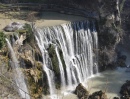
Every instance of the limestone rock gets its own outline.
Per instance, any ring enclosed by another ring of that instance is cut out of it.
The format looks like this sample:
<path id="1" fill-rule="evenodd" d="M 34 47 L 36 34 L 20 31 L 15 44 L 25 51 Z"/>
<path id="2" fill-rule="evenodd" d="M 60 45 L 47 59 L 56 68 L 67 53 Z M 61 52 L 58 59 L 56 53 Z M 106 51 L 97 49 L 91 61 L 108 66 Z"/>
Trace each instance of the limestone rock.
<path id="1" fill-rule="evenodd" d="M 26 38 L 26 34 L 22 34 L 19 39 L 17 39 L 15 43 L 19 45 L 23 45 L 23 42 Z"/>
<path id="2" fill-rule="evenodd" d="M 107 16 L 106 19 L 106 27 L 111 27 L 112 25 L 112 23 L 114 23 L 115 16 L 112 14 L 111 14 Z"/>
<path id="3" fill-rule="evenodd" d="M 36 70 L 31 69 L 30 72 L 31 76 L 33 76 L 35 82 L 39 82 L 38 81 L 37 75 L 38 75 Z"/>
<path id="4" fill-rule="evenodd" d="M 14 22 L 10 24 L 5 27 L 4 30 L 7 32 L 14 32 L 14 31 L 23 29 L 24 25 L 18 22 Z"/>
<path id="5" fill-rule="evenodd" d="M 80 99 L 88 99 L 89 93 L 85 87 L 80 83 L 76 88 L 75 93 L 79 98 Z"/>
<path id="6" fill-rule="evenodd" d="M 28 67 L 32 67 L 34 64 L 33 56 L 32 55 L 34 54 L 32 52 L 31 50 L 24 50 L 23 53 L 19 53 L 20 57 L 23 59 L 26 65 L 28 65 Z M 26 67 L 27 67 L 27 66 Z"/>

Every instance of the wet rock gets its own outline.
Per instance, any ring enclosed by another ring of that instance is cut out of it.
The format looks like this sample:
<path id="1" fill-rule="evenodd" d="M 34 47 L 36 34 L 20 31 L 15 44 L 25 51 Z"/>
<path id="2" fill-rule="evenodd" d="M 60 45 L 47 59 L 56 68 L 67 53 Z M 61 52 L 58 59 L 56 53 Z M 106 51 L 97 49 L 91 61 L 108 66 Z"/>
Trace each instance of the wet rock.
<path id="1" fill-rule="evenodd" d="M 100 91 L 95 92 L 91 95 L 90 95 L 88 99 L 108 99 L 106 93 L 105 95 L 105 91 L 104 93 L 101 89 Z"/>
<path id="2" fill-rule="evenodd" d="M 99 51 L 99 59 L 98 63 L 99 67 L 99 71 L 103 71 L 107 69 L 115 69 L 116 67 L 116 62 L 113 60 L 116 60 L 116 55 L 115 51 L 110 50 L 106 49 L 102 51 Z"/>
<path id="3" fill-rule="evenodd" d="M 7 32 L 14 32 L 14 31 L 23 29 L 23 27 L 24 25 L 18 22 L 14 22 L 10 24 L 5 27 L 4 30 Z"/>
<path id="4" fill-rule="evenodd" d="M 121 99 L 130 99 L 130 80 L 127 80 L 126 83 L 123 84 L 120 91 L 121 97 Z"/>
<path id="5" fill-rule="evenodd" d="M 78 97 L 80 99 L 88 99 L 89 95 L 89 93 L 85 87 L 80 83 L 76 88 L 75 93 Z"/>
<path id="6" fill-rule="evenodd" d="M 112 99 L 119 99 L 119 97 L 115 97 Z"/>

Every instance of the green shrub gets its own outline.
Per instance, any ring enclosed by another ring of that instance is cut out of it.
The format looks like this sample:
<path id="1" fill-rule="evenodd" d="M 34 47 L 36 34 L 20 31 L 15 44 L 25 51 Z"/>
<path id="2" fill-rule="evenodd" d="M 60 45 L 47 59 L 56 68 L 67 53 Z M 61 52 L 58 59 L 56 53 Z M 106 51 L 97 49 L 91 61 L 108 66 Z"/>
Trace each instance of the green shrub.
<path id="1" fill-rule="evenodd" d="M 30 24 L 25 24 L 24 28 L 26 33 L 26 42 L 28 42 L 34 44 L 34 38 L 35 38 L 33 34 L 32 28 Z"/>
<path id="2" fill-rule="evenodd" d="M 0 32 L 0 49 L 4 46 L 5 42 L 5 34 L 2 32 Z"/>

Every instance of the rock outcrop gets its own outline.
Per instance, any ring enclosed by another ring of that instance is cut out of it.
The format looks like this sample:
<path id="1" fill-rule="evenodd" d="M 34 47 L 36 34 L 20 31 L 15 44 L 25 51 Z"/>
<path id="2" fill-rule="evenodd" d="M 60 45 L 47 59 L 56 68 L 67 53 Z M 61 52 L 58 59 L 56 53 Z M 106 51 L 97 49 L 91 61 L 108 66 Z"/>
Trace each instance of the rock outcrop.
<path id="1" fill-rule="evenodd" d="M 126 55 L 120 55 L 120 52 L 118 52 L 117 59 L 117 65 L 121 67 L 127 67 L 126 62 L 125 64 L 127 57 Z"/>
<path id="2" fill-rule="evenodd" d="M 101 89 L 100 91 L 95 92 L 91 95 L 90 95 L 88 99 L 108 99 L 106 93 L 105 95 L 105 91 L 104 93 Z"/>
<path id="3" fill-rule="evenodd" d="M 20 38 L 16 40 L 18 41 L 14 42 L 19 45 L 23 45 L 23 42 L 26 38 L 26 34 L 24 34 L 20 35 Z"/>
<path id="4" fill-rule="evenodd" d="M 106 93 L 101 90 L 96 92 L 95 92 L 91 94 L 90 95 L 88 90 L 87 92 L 87 90 L 81 83 L 76 87 L 75 92 L 76 96 L 77 95 L 79 99 L 108 99 L 106 94 L 104 94 Z"/>
<path id="5" fill-rule="evenodd" d="M 130 37 L 130 9 L 129 11 L 130 7 L 130 0 L 121 0 L 126 2 L 124 2 L 124 7 L 123 5 L 121 16 L 122 20 L 121 20 L 123 32 L 124 34 L 122 40 L 122 42 L 120 42 L 120 46 L 126 49 L 126 51 L 127 49 L 129 53 L 130 49 L 130 45 L 129 47 Z"/>
<path id="6" fill-rule="evenodd" d="M 22 24 L 18 22 L 14 22 L 10 24 L 5 27 L 4 30 L 7 32 L 15 32 L 13 31 L 24 29 L 24 24 Z"/>
<path id="7" fill-rule="evenodd" d="M 110 67 L 111 68 L 115 68 L 116 66 L 116 62 L 117 64 L 116 59 L 117 55 L 116 50 L 115 51 L 117 45 L 118 45 L 120 41 L 122 36 L 121 28 L 121 24 L 120 9 L 119 11 L 120 4 L 119 0 L 100 0 L 99 5 L 100 3 L 99 10 L 99 17 L 100 15 L 98 22 L 98 26 L 99 26 L 97 30 L 100 30 L 98 31 L 99 43 L 99 70 L 101 70 L 101 71 L 106 69 Z"/>
<path id="8" fill-rule="evenodd" d="M 17 56 L 18 63 L 20 67 L 20 69 L 24 72 L 25 76 L 26 74 L 25 79 L 29 87 L 29 92 L 31 96 L 37 98 L 37 99 L 41 97 L 42 96 L 43 88 L 44 90 L 42 81 L 44 77 L 43 76 L 43 71 L 42 67 L 43 65 L 41 61 L 42 61 L 40 54 L 41 56 L 41 54 L 38 48 L 37 49 L 37 45 L 35 41 L 34 36 L 32 33 L 31 26 L 28 24 L 27 23 L 23 30 L 20 30 L 16 31 L 17 38 L 15 38 L 15 34 L 12 33 L 10 37 L 9 35 L 8 37 L 12 43 L 11 43 L 16 56 Z M 38 59 L 35 59 L 36 58 Z"/>
<path id="9" fill-rule="evenodd" d="M 130 99 L 130 80 L 127 80 L 122 86 L 120 91 L 121 97 L 121 99 Z"/>
<path id="10" fill-rule="evenodd" d="M 78 97 L 80 99 L 88 99 L 89 95 L 89 93 L 85 87 L 80 83 L 76 88 L 75 93 Z"/>

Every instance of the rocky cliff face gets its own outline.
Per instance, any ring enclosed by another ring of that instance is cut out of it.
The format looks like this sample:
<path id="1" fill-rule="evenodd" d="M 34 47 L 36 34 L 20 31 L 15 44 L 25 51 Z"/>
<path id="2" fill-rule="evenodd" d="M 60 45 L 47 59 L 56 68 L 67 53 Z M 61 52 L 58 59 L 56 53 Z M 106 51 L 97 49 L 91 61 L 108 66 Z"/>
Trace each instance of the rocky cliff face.
<path id="1" fill-rule="evenodd" d="M 130 38 L 130 32 L 129 34 L 130 30 L 130 10 L 129 12 L 130 6 L 130 1 L 129 0 L 125 0 L 124 6 L 122 10 L 121 16 L 122 18 L 122 22 L 121 20 L 122 24 L 122 27 L 124 35 L 123 36 L 122 42 L 120 44 L 121 46 L 127 48 L 125 49 L 130 50 L 129 44 Z"/>
<path id="2" fill-rule="evenodd" d="M 117 66 L 119 64 L 116 61 L 117 54 L 115 49 L 117 44 L 122 40 L 122 35 L 123 33 L 121 27 L 121 14 L 120 10 L 123 9 L 120 7 L 123 7 L 124 0 L 81 0 L 75 0 L 75 2 L 72 0 L 72 4 L 75 4 L 77 7 L 85 9 L 91 11 L 89 12 L 94 12 L 98 15 L 96 24 L 98 32 L 99 48 L 99 67 L 100 69 L 98 70 L 105 70 L 107 68 L 113 68 Z"/>
<path id="3" fill-rule="evenodd" d="M 103 70 L 107 68 L 113 68 L 117 65 L 116 61 L 116 57 L 117 55 L 115 51 L 116 46 L 120 41 L 122 34 L 121 30 L 120 32 L 121 24 L 121 20 L 119 6 L 120 8 L 120 4 L 119 0 L 99 0 L 99 15 L 98 26 L 99 26 L 98 28 L 99 32 L 98 30 L 99 36 L 99 66 L 100 70 Z"/>
<path id="4" fill-rule="evenodd" d="M 10 41 L 12 46 L 15 53 L 15 55 L 18 61 L 18 63 L 20 67 L 19 69 L 23 72 L 25 76 L 25 80 L 27 83 L 31 99 L 34 98 L 40 98 L 44 90 L 43 89 L 47 90 L 45 89 L 47 88 L 46 85 L 47 85 L 45 81 L 43 85 L 43 78 L 46 81 L 44 73 L 42 67 L 42 59 L 41 54 L 39 50 L 35 41 L 31 26 L 29 24 L 25 24 L 23 29 L 21 30 L 17 30 L 17 32 L 15 33 L 9 34 L 8 37 L 9 41 Z M 9 66 L 10 72 L 13 72 L 13 69 L 15 69 L 15 68 L 11 69 L 13 61 L 12 62 L 11 53 L 10 51 L 6 54 L 8 54 L 9 60 L 6 62 L 9 62 Z M 15 78 L 13 77 L 15 73 L 13 73 L 11 79 Z M 9 74 L 8 72 L 7 75 Z M 43 76 L 44 74 L 44 78 Z M 44 88 L 43 87 L 44 85 Z"/>

